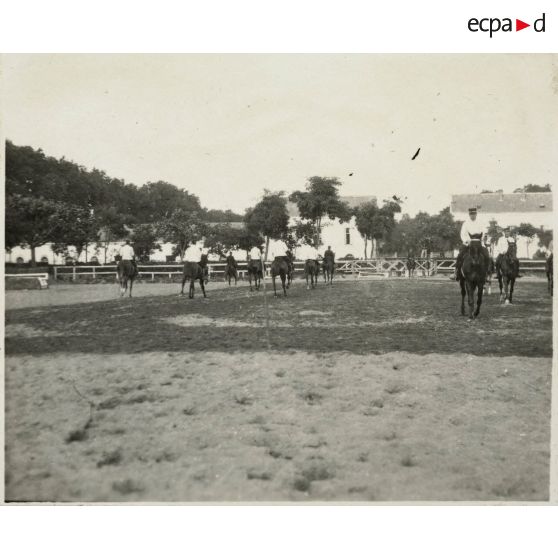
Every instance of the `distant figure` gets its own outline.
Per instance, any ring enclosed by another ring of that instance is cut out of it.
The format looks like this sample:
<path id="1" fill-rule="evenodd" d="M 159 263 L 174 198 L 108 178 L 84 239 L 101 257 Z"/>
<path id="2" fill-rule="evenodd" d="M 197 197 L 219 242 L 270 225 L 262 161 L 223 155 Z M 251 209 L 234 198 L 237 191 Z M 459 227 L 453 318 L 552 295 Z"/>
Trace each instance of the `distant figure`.
<path id="1" fill-rule="evenodd" d="M 228 281 L 230 287 L 231 283 L 231 279 L 234 278 L 235 282 L 235 286 L 237 284 L 238 276 L 237 263 L 234 257 L 230 251 L 226 259 L 225 275 L 224 276 L 225 281 L 229 280 Z"/>
<path id="2" fill-rule="evenodd" d="M 323 269 L 324 279 L 326 284 L 332 285 L 333 278 L 335 270 L 335 255 L 330 246 L 329 245 L 327 249 L 324 253 L 323 262 Z"/>
<path id="3" fill-rule="evenodd" d="M 136 264 L 135 254 L 134 250 L 130 243 L 130 239 L 126 239 L 125 243 L 120 249 L 119 254 L 122 262 L 129 261 L 135 270 L 136 274 L 138 273 L 137 262 Z"/>
<path id="4" fill-rule="evenodd" d="M 134 250 L 129 240 L 126 240 L 124 245 L 121 248 L 118 255 L 119 259 L 117 266 L 117 275 L 120 286 L 120 292 L 121 298 L 125 294 L 128 287 L 128 281 L 130 281 L 129 296 L 132 296 L 133 281 L 137 277 L 138 273 Z"/>

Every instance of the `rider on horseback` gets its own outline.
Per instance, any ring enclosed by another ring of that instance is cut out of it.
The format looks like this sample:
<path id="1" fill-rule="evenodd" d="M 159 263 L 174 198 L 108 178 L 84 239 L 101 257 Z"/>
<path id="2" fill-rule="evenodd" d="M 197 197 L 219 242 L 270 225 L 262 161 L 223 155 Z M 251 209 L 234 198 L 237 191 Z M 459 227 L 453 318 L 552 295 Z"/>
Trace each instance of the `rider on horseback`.
<path id="1" fill-rule="evenodd" d="M 504 256 L 510 252 L 513 252 L 514 245 L 516 245 L 516 241 L 511 232 L 510 227 L 506 227 L 504 230 L 504 236 L 500 238 L 496 247 L 497 254 L 497 258 L 498 264 Z M 519 272 L 519 260 L 515 257 L 510 257 L 512 265 L 515 270 L 517 278 L 520 278 L 521 276 Z"/>
<path id="2" fill-rule="evenodd" d="M 191 244 L 186 250 L 184 256 L 184 261 L 186 262 L 199 264 L 202 256 L 202 251 L 200 247 L 195 244 Z"/>
<path id="3" fill-rule="evenodd" d="M 460 236 L 463 243 L 457 256 L 456 265 L 455 280 L 459 281 L 461 276 L 461 269 L 464 257 L 469 248 L 469 245 L 472 239 L 482 240 L 486 233 L 485 228 L 477 219 L 477 207 L 469 208 L 469 220 L 464 221 L 461 230 Z M 481 251 L 486 260 L 487 270 L 490 266 L 490 257 L 488 251 L 483 244 Z"/>
<path id="4" fill-rule="evenodd" d="M 274 244 L 272 251 L 272 256 L 274 260 L 279 261 L 284 260 L 289 266 L 288 246 L 281 240 L 277 240 Z"/>
<path id="5" fill-rule="evenodd" d="M 226 262 L 228 266 L 235 269 L 236 271 L 237 267 L 237 263 L 232 253 L 232 251 L 229 251 L 229 253 L 226 259 Z"/>
<path id="6" fill-rule="evenodd" d="M 133 267 L 137 276 L 138 273 L 137 262 L 136 262 L 134 250 L 130 243 L 130 239 L 126 239 L 125 244 L 121 248 L 119 253 L 122 262 L 129 261 Z"/>
<path id="7" fill-rule="evenodd" d="M 329 260 L 333 262 L 334 264 L 335 260 L 335 255 L 333 251 L 331 250 L 331 246 L 328 246 L 327 250 L 324 253 L 324 258 L 323 256 L 324 261 Z"/>

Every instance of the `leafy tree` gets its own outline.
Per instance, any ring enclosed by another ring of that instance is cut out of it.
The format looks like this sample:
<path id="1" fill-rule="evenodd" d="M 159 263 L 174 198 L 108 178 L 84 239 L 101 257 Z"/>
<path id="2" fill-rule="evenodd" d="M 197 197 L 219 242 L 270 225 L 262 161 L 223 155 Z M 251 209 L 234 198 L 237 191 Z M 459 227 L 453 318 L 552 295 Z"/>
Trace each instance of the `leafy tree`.
<path id="1" fill-rule="evenodd" d="M 142 224 L 135 226 L 131 235 L 131 242 L 135 253 L 140 261 L 148 261 L 150 256 L 153 252 L 161 247 L 158 241 L 157 233 L 154 226 L 148 223 L 149 224 Z"/>
<path id="2" fill-rule="evenodd" d="M 199 241 L 205 236 L 207 228 L 205 222 L 201 219 L 200 212 L 196 211 L 190 211 L 181 208 L 173 210 L 171 214 L 157 223 L 156 230 L 159 237 L 165 242 L 176 244 L 177 255 L 178 253 L 183 260 L 186 249 L 191 245 Z"/>
<path id="3" fill-rule="evenodd" d="M 207 222 L 212 223 L 228 223 L 243 222 L 243 215 L 235 213 L 230 210 L 208 209 L 204 209 L 204 218 Z"/>
<path id="4" fill-rule="evenodd" d="M 5 218 L 6 236 L 5 244 L 8 250 L 18 245 L 27 246 L 31 249 L 31 261 L 32 265 L 36 264 L 35 252 L 36 248 L 54 240 L 58 224 L 54 216 L 60 209 L 60 204 L 39 198 L 27 197 L 16 194 L 6 196 Z"/>
<path id="5" fill-rule="evenodd" d="M 170 216 L 175 210 L 179 209 L 188 212 L 197 212 L 201 216 L 203 212 L 198 197 L 183 190 L 174 185 L 164 181 L 159 181 L 155 182 L 149 182 L 139 189 L 139 196 L 141 200 L 141 208 L 139 215 L 141 222 L 158 222 Z"/>
<path id="6" fill-rule="evenodd" d="M 263 199 L 253 208 L 249 208 L 246 212 L 244 218 L 245 225 L 250 234 L 257 236 L 258 234 L 265 236 L 265 259 L 267 259 L 270 239 L 281 239 L 286 237 L 288 233 L 289 217 L 287 209 L 287 200 L 283 192 L 271 192 L 265 189 Z"/>
<path id="7" fill-rule="evenodd" d="M 530 193 L 547 192 L 551 192 L 551 185 L 549 184 L 542 186 L 534 184 L 528 184 L 523 187 L 515 189 L 513 193 Z"/>
<path id="8" fill-rule="evenodd" d="M 334 177 L 325 177 L 313 176 L 308 179 L 305 191 L 296 191 L 290 195 L 289 200 L 296 203 L 301 218 L 307 220 L 313 225 L 315 238 L 314 245 L 317 247 L 321 245 L 321 239 L 322 219 L 326 216 L 332 219 L 338 219 L 342 222 L 349 221 L 352 215 L 351 208 L 340 199 L 338 189 L 342 184 L 338 178 Z"/>
<path id="9" fill-rule="evenodd" d="M 537 235 L 538 229 L 529 223 L 520 223 L 520 225 L 512 229 L 512 233 L 526 238 L 527 256 L 529 259 L 529 247 L 533 240 L 536 235 Z"/>
<path id="10" fill-rule="evenodd" d="M 87 260 L 87 252 L 89 244 L 97 240 L 99 232 L 99 224 L 96 219 L 88 209 L 70 204 L 59 204 L 57 210 L 53 213 L 52 217 L 54 224 L 53 236 L 52 240 L 54 243 L 53 250 L 57 253 L 67 253 L 69 246 L 73 246 L 77 252 L 77 260 L 85 249 Z"/>
<path id="11" fill-rule="evenodd" d="M 126 226 L 127 219 L 124 215 L 120 214 L 116 208 L 112 207 L 102 207 L 95 213 L 97 221 L 99 225 L 99 239 L 104 251 L 104 263 L 107 264 L 107 251 L 110 243 L 128 236 L 129 235 L 129 231 Z"/>
<path id="12" fill-rule="evenodd" d="M 401 208 L 399 202 L 384 200 L 384 204 L 381 208 L 374 202 L 368 202 L 357 208 L 355 215 L 357 228 L 365 240 L 365 249 L 364 254 L 367 259 L 367 251 L 368 241 L 371 241 L 372 249 L 371 257 L 376 257 L 378 241 L 382 240 L 387 240 L 392 233 L 396 226 L 395 217 L 395 213 L 400 212 Z"/>
<path id="13" fill-rule="evenodd" d="M 251 248 L 256 247 L 261 248 L 264 242 L 264 238 L 260 232 L 250 230 L 245 226 L 239 230 L 239 241 L 238 248 L 247 251 L 246 259 L 248 259 L 248 254 Z"/>
<path id="14" fill-rule="evenodd" d="M 233 228 L 229 223 L 219 223 L 208 228 L 205 239 L 205 244 L 211 252 L 217 254 L 222 257 L 226 257 L 226 255 L 229 251 L 238 249 L 241 242 L 241 238 L 244 233 L 242 229 Z"/>

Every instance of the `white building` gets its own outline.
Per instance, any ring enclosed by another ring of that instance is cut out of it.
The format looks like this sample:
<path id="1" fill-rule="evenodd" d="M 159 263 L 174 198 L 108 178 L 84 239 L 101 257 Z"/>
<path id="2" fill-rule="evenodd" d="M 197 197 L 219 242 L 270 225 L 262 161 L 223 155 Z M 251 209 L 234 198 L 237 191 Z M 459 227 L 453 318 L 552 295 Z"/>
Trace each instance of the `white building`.
<path id="1" fill-rule="evenodd" d="M 338 220 L 332 220 L 326 217 L 322 221 L 321 239 L 322 243 L 318 250 L 322 255 L 329 245 L 335 254 L 337 259 L 343 259 L 349 256 L 358 259 L 363 259 L 364 255 L 365 243 L 364 239 L 358 231 L 354 217 L 348 222 L 342 223 Z M 376 201 L 376 196 L 342 196 L 340 199 L 354 209 L 366 203 Z M 296 204 L 289 202 L 287 206 L 290 218 L 290 226 L 295 225 L 300 218 Z M 300 246 L 296 248 L 294 256 L 298 260 L 306 260 L 308 249 L 306 246 Z M 270 252 L 272 252 L 273 244 L 273 240 L 270 243 Z"/>
<path id="2" fill-rule="evenodd" d="M 465 221 L 468 217 L 468 209 L 476 206 L 478 210 L 478 217 L 487 227 L 490 220 L 495 220 L 500 227 L 518 226 L 522 223 L 528 223 L 537 228 L 543 227 L 548 230 L 553 230 L 553 192 L 525 193 L 505 193 L 501 190 L 494 193 L 452 195 L 451 212 L 456 220 Z M 523 258 L 531 257 L 540 248 L 536 237 L 530 242 L 525 238 L 520 236 L 517 240 L 518 257 Z"/>

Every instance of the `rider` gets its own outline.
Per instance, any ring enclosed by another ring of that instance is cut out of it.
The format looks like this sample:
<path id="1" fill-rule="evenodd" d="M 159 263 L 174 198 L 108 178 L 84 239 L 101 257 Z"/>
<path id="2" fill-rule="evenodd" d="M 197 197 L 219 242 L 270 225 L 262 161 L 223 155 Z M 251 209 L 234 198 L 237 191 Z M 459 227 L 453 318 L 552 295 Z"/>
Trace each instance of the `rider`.
<path id="1" fill-rule="evenodd" d="M 507 253 L 510 246 L 516 244 L 516 238 L 512 235 L 510 227 L 505 227 L 503 233 L 504 231 L 504 236 L 499 239 L 496 246 L 497 256 L 500 259 Z M 517 277 L 520 278 L 521 276 L 519 272 L 519 261 L 516 256 L 513 261 Z"/>
<path id="2" fill-rule="evenodd" d="M 477 219 L 477 207 L 473 207 L 469 209 L 469 219 L 464 221 L 461 230 L 460 235 L 462 243 L 463 243 L 457 256 L 456 265 L 455 280 L 459 281 L 462 263 L 472 238 L 477 237 L 482 240 L 486 233 L 486 228 Z M 485 258 L 488 270 L 490 264 L 490 256 L 484 245 L 480 247 Z"/>
<path id="3" fill-rule="evenodd" d="M 285 263 L 289 264 L 288 248 L 284 241 L 278 239 L 274 244 L 271 255 L 274 260 L 285 261 Z"/>
<path id="4" fill-rule="evenodd" d="M 317 248 L 313 246 L 309 245 L 307 251 L 307 259 L 315 261 L 316 265 L 319 270 L 320 264 L 320 255 Z"/>
<path id="5" fill-rule="evenodd" d="M 249 256 L 249 261 L 253 261 L 253 260 L 257 261 L 261 261 L 262 254 L 260 249 L 258 246 L 254 246 L 250 249 Z"/>
<path id="6" fill-rule="evenodd" d="M 331 250 L 331 246 L 328 246 L 327 250 L 325 251 L 323 259 L 325 260 L 323 261 L 330 260 L 334 263 L 335 261 L 335 255 L 333 251 Z"/>
<path id="7" fill-rule="evenodd" d="M 232 253 L 232 251 L 229 251 L 226 261 L 227 265 L 235 269 L 236 271 L 237 267 L 237 263 Z"/>
<path id="8" fill-rule="evenodd" d="M 196 244 L 191 244 L 186 250 L 184 256 L 184 261 L 190 263 L 195 263 L 199 264 L 202 256 L 202 251 L 200 247 Z"/>
<path id="9" fill-rule="evenodd" d="M 120 249 L 119 254 L 122 262 L 129 261 L 134 268 L 136 275 L 138 272 L 137 263 L 136 263 L 134 250 L 130 243 L 130 239 L 126 239 L 125 243 Z"/>

